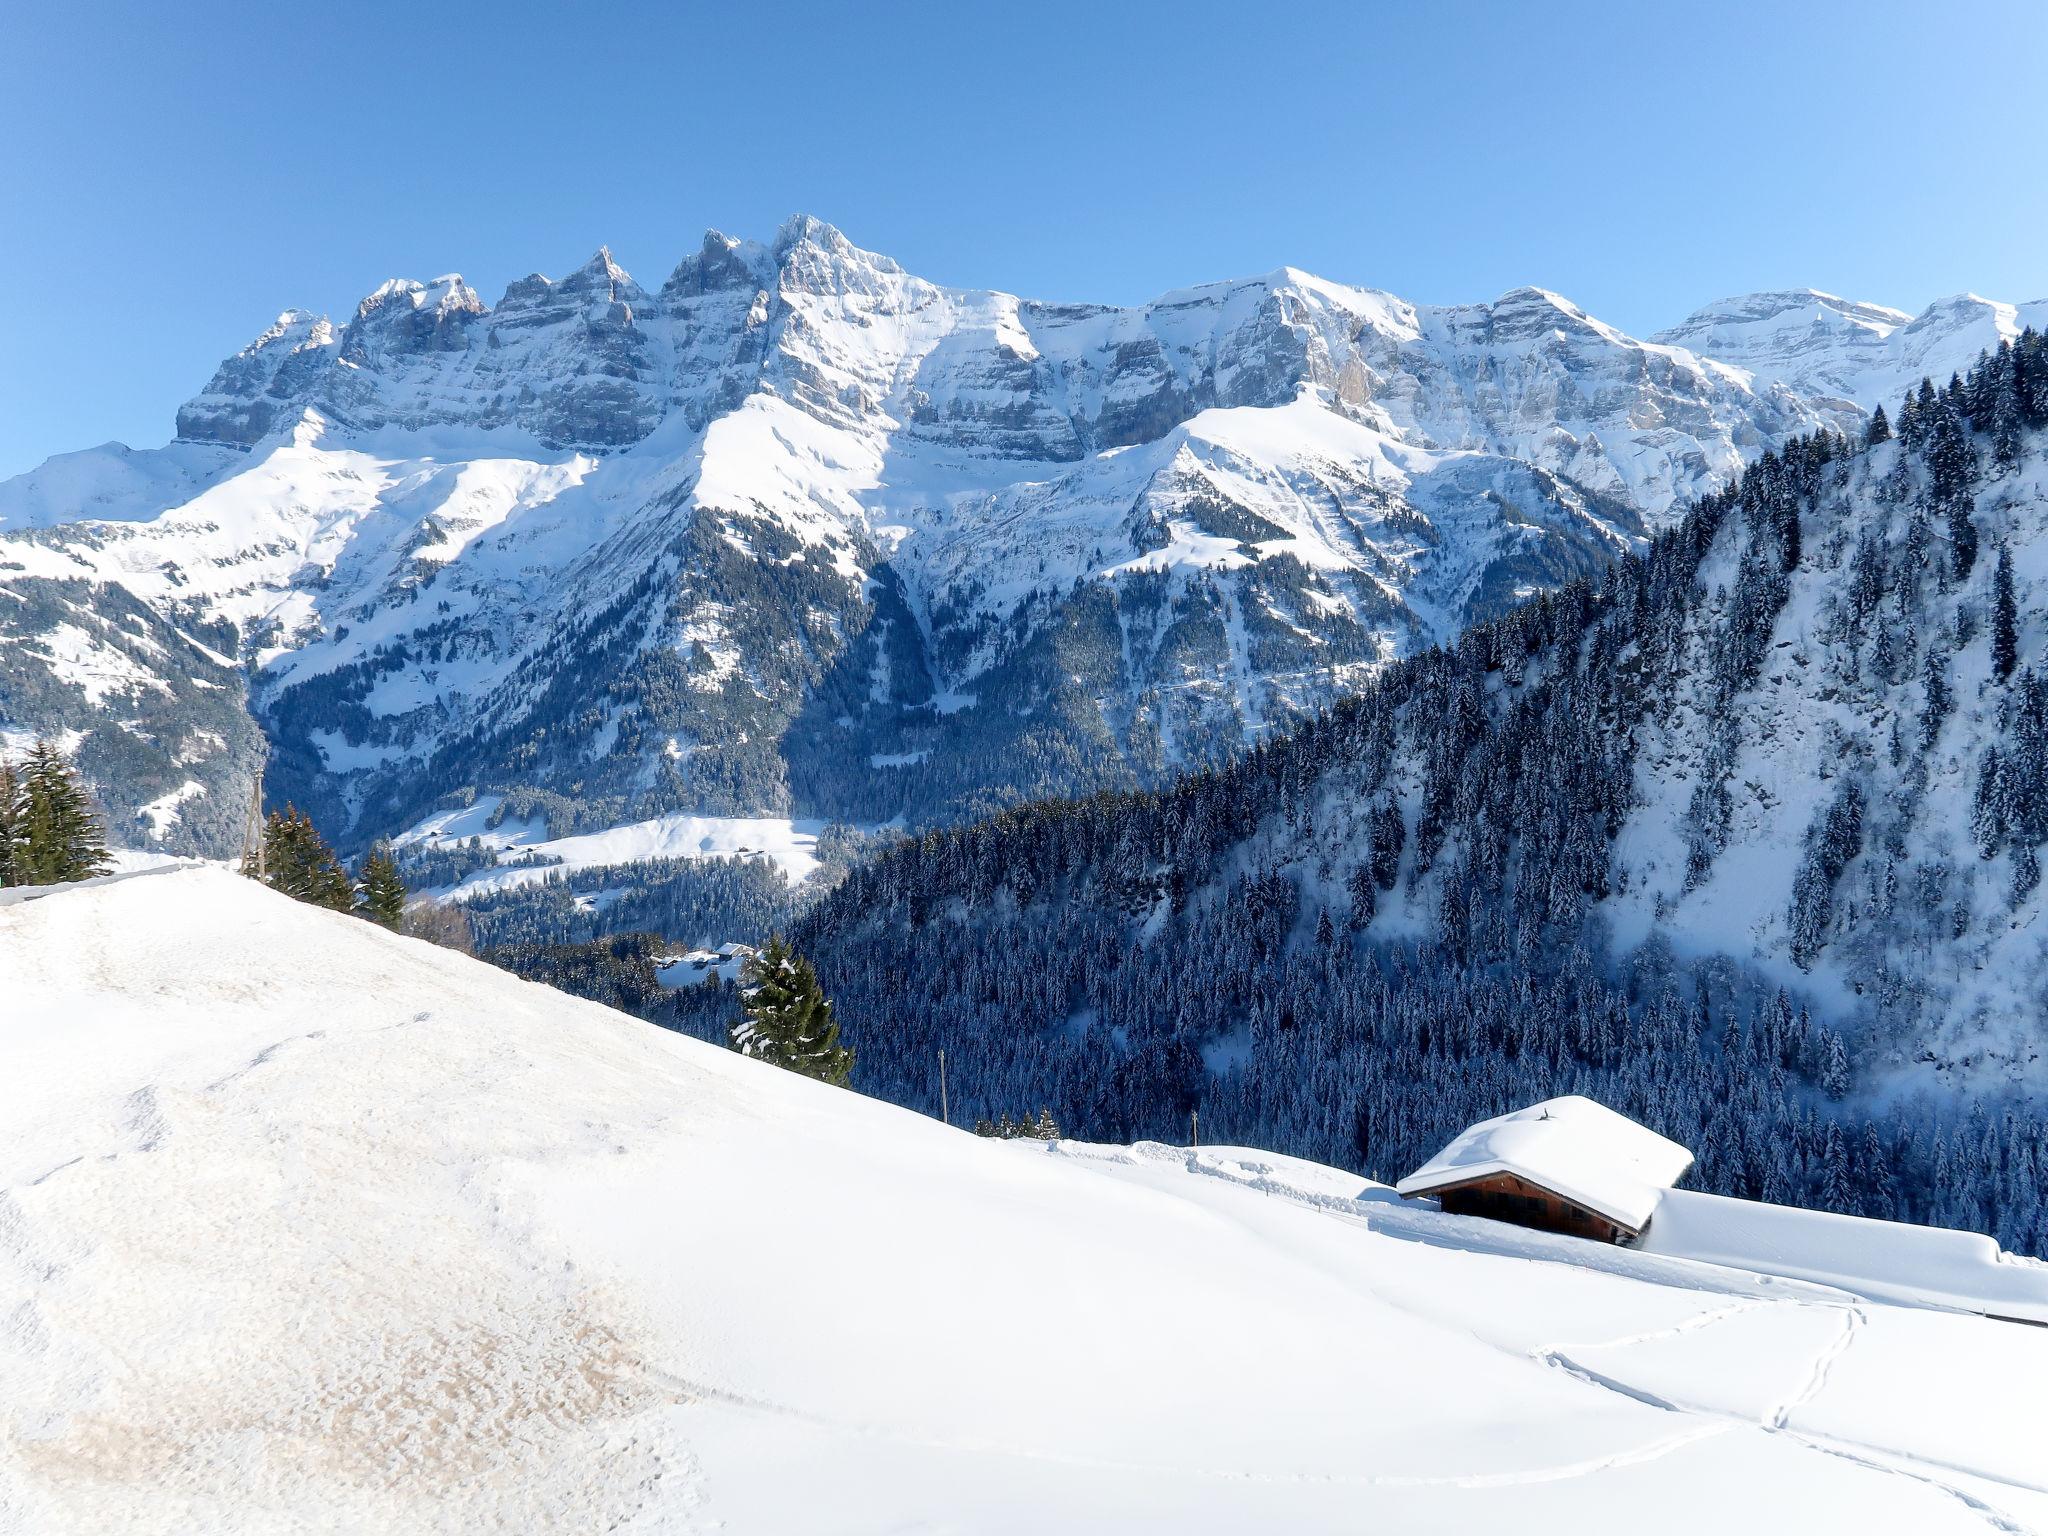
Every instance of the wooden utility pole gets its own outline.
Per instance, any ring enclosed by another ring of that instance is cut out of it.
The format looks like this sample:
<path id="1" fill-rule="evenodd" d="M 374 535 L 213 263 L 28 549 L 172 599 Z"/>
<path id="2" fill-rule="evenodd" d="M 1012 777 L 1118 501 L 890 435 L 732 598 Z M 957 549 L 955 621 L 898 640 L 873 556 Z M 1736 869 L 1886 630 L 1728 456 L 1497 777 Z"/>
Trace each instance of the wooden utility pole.
<path id="1" fill-rule="evenodd" d="M 945 1051 L 941 1047 L 938 1052 L 942 1115 L 942 1123 L 950 1125 L 947 1085 Z"/>
<path id="2" fill-rule="evenodd" d="M 253 867 L 256 876 L 260 881 L 267 878 L 263 809 L 263 765 L 259 762 L 255 774 L 245 827 L 242 868 L 245 873 Z"/>

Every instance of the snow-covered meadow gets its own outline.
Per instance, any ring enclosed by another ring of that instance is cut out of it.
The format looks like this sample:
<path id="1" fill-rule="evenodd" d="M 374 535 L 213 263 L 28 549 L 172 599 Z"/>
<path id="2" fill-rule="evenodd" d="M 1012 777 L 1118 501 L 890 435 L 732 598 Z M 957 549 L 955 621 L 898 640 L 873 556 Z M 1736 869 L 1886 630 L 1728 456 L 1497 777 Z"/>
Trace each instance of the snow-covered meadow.
<path id="1" fill-rule="evenodd" d="M 503 796 L 485 795 L 462 809 L 434 813 L 393 841 L 399 849 L 437 850 L 457 847 L 473 840 L 498 857 L 499 865 L 479 871 L 436 895 L 460 901 L 542 882 L 550 877 L 647 860 L 715 858 L 763 859 L 774 864 L 792 885 L 800 884 L 820 867 L 816 847 L 826 823 L 803 819 L 674 814 L 592 832 L 551 838 L 542 819 L 501 818 L 492 825 Z"/>
<path id="2" fill-rule="evenodd" d="M 1882 1304 L 1841 1290 L 1440 1215 L 1339 1171 L 1250 1150 L 993 1142 L 753 1063 L 203 867 L 82 885 L 0 909 L 0 1532 L 146 1531 L 1472 1531 L 2021 1531 L 2048 1528 L 2048 1330 Z"/>

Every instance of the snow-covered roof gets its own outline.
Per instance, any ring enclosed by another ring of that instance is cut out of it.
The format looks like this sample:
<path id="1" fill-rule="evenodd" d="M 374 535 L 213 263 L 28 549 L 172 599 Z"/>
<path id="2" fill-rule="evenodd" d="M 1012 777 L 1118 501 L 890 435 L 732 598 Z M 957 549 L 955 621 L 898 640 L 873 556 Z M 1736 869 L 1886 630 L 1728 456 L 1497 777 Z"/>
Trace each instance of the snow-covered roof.
<path id="1" fill-rule="evenodd" d="M 1421 1195 L 1503 1172 L 1512 1173 L 1635 1231 L 1644 1228 L 1662 1195 L 1694 1161 L 1690 1151 L 1587 1097 L 1564 1095 L 1469 1127 L 1433 1158 L 1395 1186 L 1403 1196 Z"/>

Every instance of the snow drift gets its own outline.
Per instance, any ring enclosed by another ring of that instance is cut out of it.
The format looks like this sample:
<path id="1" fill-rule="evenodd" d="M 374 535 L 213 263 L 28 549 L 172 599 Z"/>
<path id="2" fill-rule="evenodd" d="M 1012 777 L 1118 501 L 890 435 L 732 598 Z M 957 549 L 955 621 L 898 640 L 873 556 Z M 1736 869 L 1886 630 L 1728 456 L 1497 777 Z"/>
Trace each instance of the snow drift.
<path id="1" fill-rule="evenodd" d="M 2048 1327 L 2048 1263 L 2003 1253 L 1993 1239 L 1980 1233 L 1919 1226 L 1737 1199 L 1688 1190 L 1661 1191 L 1643 1249 L 1843 1287 L 1863 1296 L 1911 1305 L 1951 1308 Z"/>

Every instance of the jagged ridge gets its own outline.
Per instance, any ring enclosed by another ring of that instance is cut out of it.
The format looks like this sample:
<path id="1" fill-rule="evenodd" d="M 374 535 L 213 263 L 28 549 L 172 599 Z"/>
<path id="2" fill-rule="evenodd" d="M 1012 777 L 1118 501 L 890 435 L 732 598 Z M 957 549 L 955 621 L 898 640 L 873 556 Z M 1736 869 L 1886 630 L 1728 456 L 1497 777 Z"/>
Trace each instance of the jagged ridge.
<path id="1" fill-rule="evenodd" d="M 274 752 L 273 791 L 301 799 L 352 842 L 395 830 L 452 795 L 522 793 L 563 832 L 679 809 L 932 820 L 1037 794 L 1146 783 L 1220 757 L 1332 700 L 1382 666 L 1528 594 L 1592 572 L 1771 443 L 1860 416 L 1679 349 L 1634 341 L 1545 290 L 1519 289 L 1491 305 L 1429 309 L 1292 270 L 1170 294 L 1138 310 L 1051 304 L 925 283 L 814 219 L 796 218 L 765 245 L 713 234 L 652 293 L 602 251 L 568 278 L 522 278 L 492 307 L 457 277 L 384 283 L 343 327 L 292 311 L 228 363 L 179 416 L 180 442 L 153 454 L 95 450 L 0 487 L 14 578 L 111 581 L 170 622 L 233 627 Z M 120 728 L 88 711 L 58 726 Z"/>

